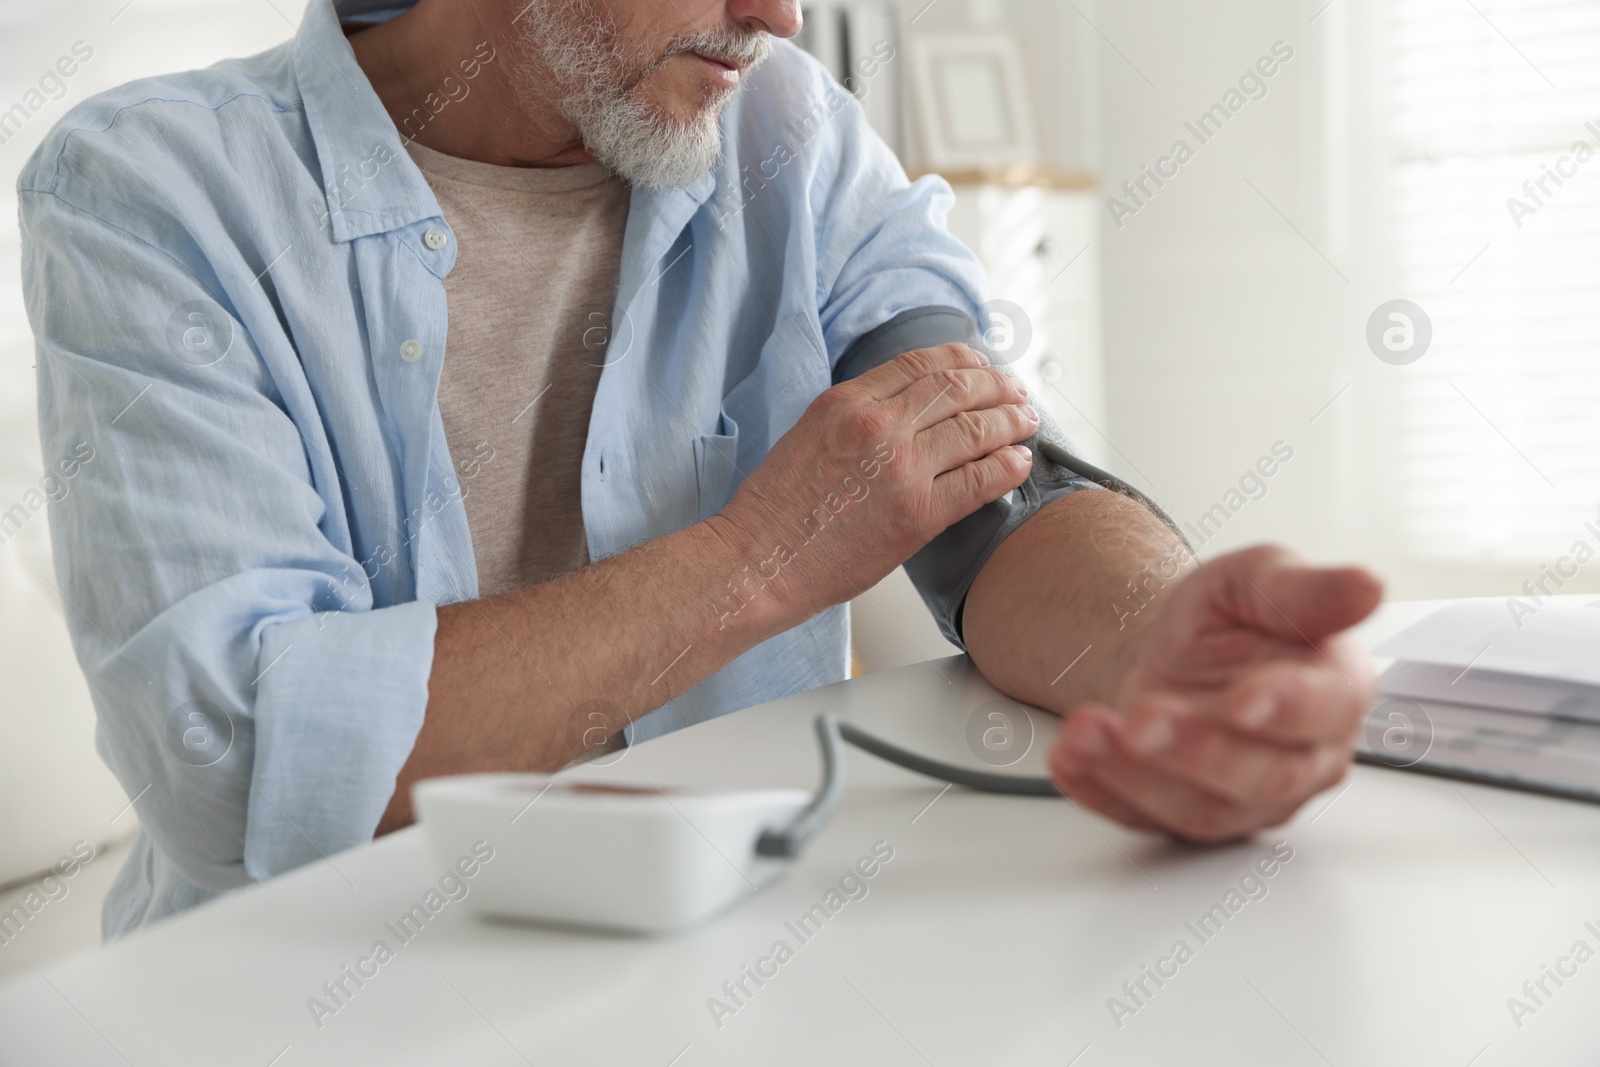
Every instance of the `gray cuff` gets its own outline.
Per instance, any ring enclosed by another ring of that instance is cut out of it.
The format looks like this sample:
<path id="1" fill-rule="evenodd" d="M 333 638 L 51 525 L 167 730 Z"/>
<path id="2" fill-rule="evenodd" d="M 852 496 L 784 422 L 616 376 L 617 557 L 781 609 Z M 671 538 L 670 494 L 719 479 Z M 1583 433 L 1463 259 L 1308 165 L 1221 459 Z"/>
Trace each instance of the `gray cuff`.
<path id="1" fill-rule="evenodd" d="M 983 506 L 946 529 L 904 563 L 904 567 L 946 639 L 965 649 L 960 625 L 966 592 L 996 548 L 1027 519 L 1052 500 L 1083 488 L 1100 488 L 1092 482 L 1044 458 L 1038 445 L 1040 437 L 1053 442 L 1072 455 L 1076 450 L 1049 412 L 1034 404 L 1041 418 L 1038 431 L 1024 443 L 1033 451 L 1033 468 L 1028 480 L 1007 496 Z M 960 342 L 986 351 L 974 321 L 963 311 L 947 307 L 924 307 L 903 312 L 857 340 L 837 362 L 834 378 L 836 383 L 851 379 L 908 351 Z M 1002 371 L 1013 373 L 1010 368 L 997 364 Z"/>
<path id="2" fill-rule="evenodd" d="M 982 348 L 982 341 L 973 321 L 965 312 L 946 306 L 928 306 L 904 311 L 856 340 L 837 362 L 833 375 L 834 385 L 852 379 L 904 353 L 951 343 L 963 343 L 975 348 Z"/>

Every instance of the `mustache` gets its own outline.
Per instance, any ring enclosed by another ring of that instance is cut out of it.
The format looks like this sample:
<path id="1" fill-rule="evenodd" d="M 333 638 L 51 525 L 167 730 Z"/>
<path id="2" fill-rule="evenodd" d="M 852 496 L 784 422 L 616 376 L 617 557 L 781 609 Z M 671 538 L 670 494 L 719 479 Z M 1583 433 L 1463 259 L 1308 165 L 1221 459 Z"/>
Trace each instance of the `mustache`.
<path id="1" fill-rule="evenodd" d="M 744 68 L 754 67 L 770 55 L 771 37 L 764 31 L 729 28 L 725 27 L 702 30 L 675 38 L 657 59 L 650 64 L 635 78 L 635 84 L 647 77 L 673 57 L 686 53 L 694 53 Z"/>

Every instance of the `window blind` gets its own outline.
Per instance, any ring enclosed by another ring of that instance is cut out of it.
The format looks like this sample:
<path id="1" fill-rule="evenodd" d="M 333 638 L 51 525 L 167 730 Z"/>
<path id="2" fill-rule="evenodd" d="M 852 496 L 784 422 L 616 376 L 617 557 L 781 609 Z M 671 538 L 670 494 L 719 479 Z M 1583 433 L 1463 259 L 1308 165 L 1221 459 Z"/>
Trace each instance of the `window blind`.
<path id="1" fill-rule="evenodd" d="M 1409 555 L 1442 561 L 1537 562 L 1566 553 L 1600 511 L 1600 0 L 1392 0 L 1394 185 L 1394 232 L 1402 296 L 1421 305 L 1433 322 L 1433 346 L 1416 362 L 1401 369 L 1394 461 L 1401 537 Z"/>

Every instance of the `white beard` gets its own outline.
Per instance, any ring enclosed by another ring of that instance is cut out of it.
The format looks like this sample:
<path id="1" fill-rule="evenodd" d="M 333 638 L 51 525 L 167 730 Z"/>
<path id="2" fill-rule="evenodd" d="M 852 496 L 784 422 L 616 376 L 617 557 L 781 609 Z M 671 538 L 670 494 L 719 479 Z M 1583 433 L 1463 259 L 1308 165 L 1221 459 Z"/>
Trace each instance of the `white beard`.
<path id="1" fill-rule="evenodd" d="M 721 89 L 687 122 L 680 122 L 643 99 L 640 84 L 670 57 L 685 52 L 698 52 L 745 64 L 745 73 L 768 56 L 771 45 L 767 33 L 708 30 L 674 39 L 663 54 L 641 62 L 621 52 L 617 31 L 607 15 L 595 9 L 591 0 L 532 0 L 519 22 L 520 53 L 540 60 L 515 64 L 510 72 L 514 90 L 530 101 L 547 98 L 548 87 L 555 86 L 558 113 L 576 128 L 587 150 L 601 165 L 632 184 L 671 188 L 689 183 L 712 168 L 721 148 L 720 115 L 723 106 L 736 89 Z"/>

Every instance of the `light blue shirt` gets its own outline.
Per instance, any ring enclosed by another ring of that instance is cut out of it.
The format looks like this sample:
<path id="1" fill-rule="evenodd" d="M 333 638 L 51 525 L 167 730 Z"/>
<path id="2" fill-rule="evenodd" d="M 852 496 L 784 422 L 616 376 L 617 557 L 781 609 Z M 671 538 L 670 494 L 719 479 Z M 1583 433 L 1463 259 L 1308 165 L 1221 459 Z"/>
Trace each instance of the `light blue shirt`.
<path id="1" fill-rule="evenodd" d="M 448 334 L 445 287 L 457 247 L 434 196 L 353 56 L 330 0 L 311 0 L 296 37 L 254 57 L 124 85 L 75 106 L 31 157 L 19 181 L 26 305 L 37 337 L 41 434 L 47 463 L 84 454 L 70 495 L 50 506 L 56 568 L 75 645 L 98 711 L 98 748 L 137 806 L 142 833 L 105 906 L 107 936 L 371 839 L 424 719 L 438 606 L 478 596 L 472 540 L 435 398 Z M 712 516 L 823 389 L 904 349 L 967 336 L 984 295 L 979 264 L 944 228 L 950 189 L 935 177 L 911 184 L 849 95 L 801 51 L 781 42 L 723 113 L 724 148 L 713 172 L 679 190 L 633 189 L 609 344 L 582 459 L 581 514 L 594 561 Z M 847 676 L 848 612 L 839 605 L 760 645 L 629 728 L 630 742 Z M 959 600 L 989 551 L 1052 492 L 1044 479 L 967 521 L 966 544 L 935 543 L 912 571 L 947 633 L 958 639 Z"/>

